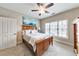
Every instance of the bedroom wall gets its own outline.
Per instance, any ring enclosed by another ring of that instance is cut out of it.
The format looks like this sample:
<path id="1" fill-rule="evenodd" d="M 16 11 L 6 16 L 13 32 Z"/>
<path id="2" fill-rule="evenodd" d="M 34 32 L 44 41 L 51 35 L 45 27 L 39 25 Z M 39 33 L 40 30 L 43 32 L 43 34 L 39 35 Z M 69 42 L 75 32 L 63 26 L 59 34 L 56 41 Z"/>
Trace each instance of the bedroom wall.
<path id="1" fill-rule="evenodd" d="M 16 40 L 18 45 L 19 43 L 23 42 L 22 41 L 21 29 L 22 21 L 22 14 L 9 10 L 4 8 L 0 7 L 0 16 L 4 17 L 8 17 L 12 18 L 17 19 L 18 30 L 17 33 L 17 40 Z"/>
<path id="2" fill-rule="evenodd" d="M 67 11 L 61 13 L 47 18 L 41 19 L 40 22 L 41 32 L 45 32 L 45 28 L 44 24 L 50 22 L 56 21 L 63 20 L 67 19 L 68 21 L 68 39 L 55 37 L 55 40 L 59 42 L 60 42 L 73 46 L 73 33 L 72 26 L 72 22 L 75 18 L 79 16 L 79 8 L 77 8 Z"/>

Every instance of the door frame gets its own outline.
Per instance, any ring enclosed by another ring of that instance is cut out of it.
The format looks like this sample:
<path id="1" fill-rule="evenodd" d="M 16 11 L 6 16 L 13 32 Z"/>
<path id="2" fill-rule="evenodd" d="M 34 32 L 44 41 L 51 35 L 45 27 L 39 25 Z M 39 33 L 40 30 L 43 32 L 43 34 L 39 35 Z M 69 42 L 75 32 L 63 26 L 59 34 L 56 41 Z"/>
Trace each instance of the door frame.
<path id="1" fill-rule="evenodd" d="M 73 44 L 74 42 L 73 46 L 75 53 L 78 54 L 78 45 L 77 32 L 77 22 L 79 22 L 79 17 L 78 17 L 74 19 L 72 23 L 74 24 L 72 24 L 73 26 L 72 30 L 73 28 Z"/>
<path id="2" fill-rule="evenodd" d="M 78 47 L 77 43 L 78 45 L 77 33 L 77 24 L 75 24 L 77 23 L 73 24 L 73 30 L 74 34 L 73 32 L 74 36 L 74 50 L 78 55 Z"/>

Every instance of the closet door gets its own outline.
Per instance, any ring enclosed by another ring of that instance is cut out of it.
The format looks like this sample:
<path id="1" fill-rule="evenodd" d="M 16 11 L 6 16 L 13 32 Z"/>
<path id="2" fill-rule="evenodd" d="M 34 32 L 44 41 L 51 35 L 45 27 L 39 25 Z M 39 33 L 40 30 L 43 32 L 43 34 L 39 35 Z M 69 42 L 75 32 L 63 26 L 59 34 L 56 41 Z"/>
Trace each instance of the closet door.
<path id="1" fill-rule="evenodd" d="M 11 18 L 1 17 L 0 18 L 0 49 L 8 48 L 14 46 L 16 46 L 16 37 L 17 27 L 16 20 Z"/>
<path id="2" fill-rule="evenodd" d="M 10 19 L 9 17 L 8 22 L 8 45 L 7 46 L 9 47 L 16 46 L 16 31 L 17 33 L 16 28 L 17 30 L 16 20 L 14 19 Z"/>
<path id="3" fill-rule="evenodd" d="M 11 34 L 12 46 L 15 46 L 16 44 L 16 39 L 17 27 L 16 19 L 12 19 L 12 23 L 11 28 L 12 32 L 11 30 Z M 12 31 L 12 29 L 13 29 L 13 30 Z"/>
<path id="4" fill-rule="evenodd" d="M 3 37 L 2 42 L 2 46 L 3 50 L 5 48 L 7 48 L 7 39 L 8 41 L 7 35 L 8 31 L 7 24 L 7 18 L 2 17 L 2 34 L 3 32 L 2 39 Z"/>
<path id="5" fill-rule="evenodd" d="M 11 31 L 12 25 L 11 27 L 12 23 L 10 22 L 12 22 L 10 18 L 9 17 L 7 21 L 9 22 L 7 23 L 8 29 L 8 34 L 7 32 L 8 36 L 7 34 L 8 39 L 7 44 L 7 49 L 9 46 L 10 48 L 12 44 L 11 35 Z"/>

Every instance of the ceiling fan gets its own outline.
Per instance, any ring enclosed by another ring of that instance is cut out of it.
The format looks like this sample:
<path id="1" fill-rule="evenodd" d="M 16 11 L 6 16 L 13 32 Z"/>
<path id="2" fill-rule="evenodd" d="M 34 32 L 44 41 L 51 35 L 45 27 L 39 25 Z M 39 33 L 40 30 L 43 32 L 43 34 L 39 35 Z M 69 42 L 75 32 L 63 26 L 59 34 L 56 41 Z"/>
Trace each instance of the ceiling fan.
<path id="1" fill-rule="evenodd" d="M 32 10 L 32 12 L 34 12 L 38 11 L 39 12 L 39 16 L 41 16 L 42 13 L 50 13 L 47 11 L 47 7 L 48 8 L 54 5 L 54 3 L 51 3 L 45 6 L 43 3 L 37 3 L 37 5 L 39 8 L 35 10 Z"/>

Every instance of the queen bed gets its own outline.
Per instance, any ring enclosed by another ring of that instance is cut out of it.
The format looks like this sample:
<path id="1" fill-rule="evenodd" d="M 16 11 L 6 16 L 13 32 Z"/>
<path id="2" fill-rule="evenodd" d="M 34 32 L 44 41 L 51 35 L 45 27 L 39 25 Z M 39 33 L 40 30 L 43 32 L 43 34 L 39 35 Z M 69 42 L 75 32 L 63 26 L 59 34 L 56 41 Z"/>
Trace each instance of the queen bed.
<path id="1" fill-rule="evenodd" d="M 38 56 L 43 54 L 48 48 L 51 43 L 53 44 L 53 37 L 51 35 L 40 33 L 35 30 L 23 30 L 23 41 L 32 52 L 33 54 Z"/>

